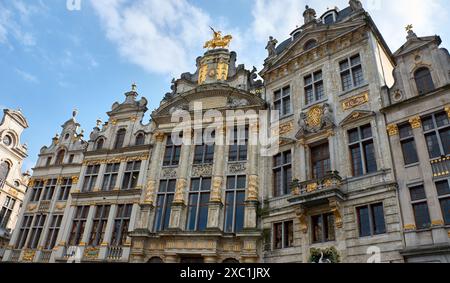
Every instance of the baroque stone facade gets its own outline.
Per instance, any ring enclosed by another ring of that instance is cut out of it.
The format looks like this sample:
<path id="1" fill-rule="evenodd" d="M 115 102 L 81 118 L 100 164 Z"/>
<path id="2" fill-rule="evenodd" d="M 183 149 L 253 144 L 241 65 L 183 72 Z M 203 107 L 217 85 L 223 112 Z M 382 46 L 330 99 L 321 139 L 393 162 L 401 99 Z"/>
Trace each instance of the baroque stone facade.
<path id="1" fill-rule="evenodd" d="M 23 160 L 27 157 L 27 145 L 21 143 L 21 136 L 23 131 L 28 127 L 28 123 L 24 116 L 20 110 L 13 110 L 5 109 L 3 118 L 0 124 L 0 260 L 1 260 L 10 240 L 10 237 L 16 225 L 27 188 L 29 173 L 22 173 Z"/>
<path id="2" fill-rule="evenodd" d="M 26 201 L 4 261 L 41 262 L 130 262 L 134 263 L 221 262 L 311 262 L 316 255 L 333 253 L 332 261 L 349 262 L 449 262 L 448 184 L 449 164 L 450 57 L 447 51 L 439 48 L 440 37 L 417 37 L 409 26 L 407 42 L 393 54 L 359 0 L 351 0 L 345 10 L 331 9 L 318 18 L 314 9 L 307 7 L 304 13 L 304 24 L 293 31 L 288 39 L 278 44 L 278 40 L 270 37 L 267 46 L 268 55 L 258 81 L 257 71 L 236 64 L 237 54 L 227 49 L 232 37 L 214 30 L 214 38 L 206 43 L 207 52 L 197 59 L 197 69 L 172 81 L 171 92 L 167 93 L 147 124 L 143 123 L 147 100 L 138 96 L 136 85 L 126 94 L 124 103 L 114 103 L 105 123 L 99 121 L 85 142 L 74 117 L 64 124 L 61 134 L 55 137 L 51 146 L 43 148 L 29 185 Z M 248 113 L 280 113 L 273 128 Z M 265 132 L 277 138 L 268 146 L 258 141 Z M 229 117 L 230 113 L 235 115 L 224 124 L 218 117 Z"/>

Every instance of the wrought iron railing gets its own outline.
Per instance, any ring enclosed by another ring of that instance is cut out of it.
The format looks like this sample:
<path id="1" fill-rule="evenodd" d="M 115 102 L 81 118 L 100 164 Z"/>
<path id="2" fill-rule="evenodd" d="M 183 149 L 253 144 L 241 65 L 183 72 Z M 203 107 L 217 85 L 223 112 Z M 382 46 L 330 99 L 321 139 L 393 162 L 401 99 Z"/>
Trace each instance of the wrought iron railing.
<path id="1" fill-rule="evenodd" d="M 437 178 L 450 175 L 450 155 L 446 156 L 445 156 L 432 160 L 431 163 L 433 173 L 433 177 Z"/>
<path id="2" fill-rule="evenodd" d="M 107 255 L 107 259 L 110 260 L 119 260 L 122 258 L 123 252 L 123 248 L 119 246 L 109 246 L 108 248 Z"/>
<path id="3" fill-rule="evenodd" d="M 49 263 L 52 253 L 52 251 L 50 250 L 44 250 L 42 251 L 41 252 L 39 258 L 39 262 L 42 263 Z"/>
<path id="4" fill-rule="evenodd" d="M 10 255 L 9 260 L 11 262 L 18 262 L 20 258 L 21 254 L 21 250 L 12 250 Z"/>

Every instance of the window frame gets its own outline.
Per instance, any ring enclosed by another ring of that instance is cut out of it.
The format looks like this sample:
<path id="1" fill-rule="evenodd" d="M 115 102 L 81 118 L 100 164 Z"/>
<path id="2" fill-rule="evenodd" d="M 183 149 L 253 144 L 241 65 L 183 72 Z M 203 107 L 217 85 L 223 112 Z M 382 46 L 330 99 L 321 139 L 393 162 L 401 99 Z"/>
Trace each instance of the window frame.
<path id="1" fill-rule="evenodd" d="M 431 129 L 426 130 L 425 127 L 424 123 L 422 123 L 423 134 L 424 134 L 426 144 L 430 159 L 435 159 L 440 158 L 440 157 L 449 155 L 450 153 L 446 154 L 441 136 L 441 131 L 443 131 L 450 130 L 450 119 L 448 119 L 448 115 L 445 111 L 443 112 L 440 111 L 423 117 L 420 119 L 423 121 L 431 118 L 433 128 Z M 430 147 L 429 146 L 427 137 L 433 135 L 436 137 L 438 143 L 438 147 L 440 152 L 440 156 L 433 157 L 430 151 Z M 436 116 L 438 116 L 439 115 L 445 115 L 449 121 L 448 125 L 438 126 Z"/>
<path id="2" fill-rule="evenodd" d="M 416 69 L 413 74 L 414 80 L 419 97 L 421 95 L 425 95 L 432 92 L 436 89 L 435 85 L 430 68 L 423 66 Z M 420 78 L 418 73 L 422 71 L 427 71 L 421 74 L 420 73 Z"/>
<path id="3" fill-rule="evenodd" d="M 273 230 L 272 237 L 272 250 L 280 250 L 294 247 L 294 221 L 292 220 L 287 220 L 280 222 L 276 222 L 272 224 L 272 232 Z M 276 226 L 281 225 L 281 247 L 277 247 L 277 243 L 278 235 L 277 237 L 278 231 Z M 292 230 L 290 231 L 289 230 L 289 225 L 291 225 Z M 293 241 L 289 244 L 289 240 Z M 291 236 L 290 233 L 291 232 L 292 232 Z"/>
<path id="4" fill-rule="evenodd" d="M 366 81 L 365 79 L 362 61 L 362 57 L 360 53 L 357 53 L 357 54 L 350 56 L 345 59 L 339 61 L 339 70 L 341 81 L 341 87 L 343 92 L 351 91 L 352 90 L 363 85 Z M 362 80 L 360 83 L 356 85 L 355 82 L 355 71 L 359 66 L 360 70 L 361 68 Z M 343 78 L 344 73 L 348 73 L 350 77 L 351 84 L 347 89 L 344 83 L 344 76 Z M 359 57 L 359 63 L 352 65 L 352 59 L 356 58 Z M 348 64 L 346 68 L 342 68 L 343 63 L 344 64 Z"/>
<path id="5" fill-rule="evenodd" d="M 201 165 L 212 164 L 214 163 L 215 145 L 215 141 L 211 143 L 212 142 L 205 142 L 204 135 L 205 135 L 205 131 L 204 129 L 201 133 L 201 143 L 199 144 L 196 143 L 194 147 L 193 162 L 194 165 Z M 198 159 L 197 150 L 201 150 L 202 154 L 201 159 Z M 213 139 L 215 139 L 215 131 L 212 131 L 210 134 Z M 210 158 L 207 156 L 211 155 L 212 154 L 212 157 Z M 196 137 L 196 142 L 198 139 L 198 137 Z M 209 151 L 212 149 L 212 153 Z"/>
<path id="6" fill-rule="evenodd" d="M 409 190 L 411 203 L 412 208 L 416 227 L 417 230 L 422 230 L 431 228 L 431 217 L 430 215 L 428 202 L 426 192 L 425 186 L 422 184 L 420 185 L 411 186 L 407 189 Z M 416 213 L 416 207 L 424 205 L 427 206 L 426 207 L 426 215 L 422 215 L 422 217 L 426 217 L 428 221 L 423 223 L 427 225 L 421 225 L 423 226 L 419 227 L 418 222 L 418 217 Z M 413 199 L 412 189 L 416 189 L 421 187 L 423 190 L 424 195 L 423 198 Z"/>
<path id="7" fill-rule="evenodd" d="M 123 174 L 123 178 L 121 186 L 121 190 L 132 190 L 137 188 L 138 186 L 139 179 L 142 166 L 142 161 L 138 160 L 139 161 L 131 161 L 126 163 L 126 167 L 124 172 Z M 131 169 L 128 169 L 130 165 Z"/>
<path id="8" fill-rule="evenodd" d="M 17 200 L 15 198 L 8 196 L 6 196 L 5 201 L 0 212 L 0 228 L 2 228 L 6 229 L 6 227 L 7 227 L 15 205 Z"/>
<path id="9" fill-rule="evenodd" d="M 399 138 L 402 150 L 404 165 L 407 166 L 419 163 L 419 159 L 414 135 L 412 127 L 409 123 L 405 123 L 398 126 L 399 134 Z M 407 153 L 406 155 L 404 146 L 409 143 L 413 144 L 414 149 L 414 153 L 415 157 L 411 162 L 407 160 Z M 408 128 L 409 130 L 409 134 L 407 135 L 402 135 L 402 128 Z"/>
<path id="10" fill-rule="evenodd" d="M 450 225 L 450 211 L 446 214 L 444 209 L 445 209 L 442 204 L 442 201 L 450 201 L 450 179 L 444 179 L 435 182 L 435 186 L 437 191 L 438 200 L 440 205 L 444 223 L 444 225 Z M 449 188 L 447 193 L 441 194 L 437 189 L 438 182 L 439 183 L 444 183 L 446 182 L 447 184 L 447 188 Z"/>
<path id="11" fill-rule="evenodd" d="M 280 111 L 280 118 L 284 118 L 288 116 L 292 115 L 293 110 L 292 99 L 292 95 L 291 97 L 292 90 L 291 85 L 287 85 L 273 92 L 273 109 L 276 110 Z M 289 111 L 285 111 L 286 109 L 286 105 L 288 105 L 289 109 Z M 279 93 L 279 98 L 277 98 L 277 93 Z M 286 90 L 290 90 L 287 93 L 286 95 Z M 277 107 L 277 104 L 279 104 L 279 107 Z"/>
<path id="12" fill-rule="evenodd" d="M 42 193 L 44 188 L 44 182 L 43 180 L 39 180 L 37 181 L 36 181 L 32 189 L 32 192 L 30 198 L 30 202 L 35 203 L 35 202 L 39 202 L 41 197 L 42 197 Z"/>
<path id="13" fill-rule="evenodd" d="M 45 183 L 44 190 L 42 196 L 42 201 L 48 201 L 52 200 L 53 197 L 56 189 L 57 183 L 57 179 L 55 178 L 53 179 L 48 179 Z"/>
<path id="14" fill-rule="evenodd" d="M 159 232 L 167 230 L 169 227 L 170 216 L 172 211 L 172 206 L 174 199 L 176 187 L 177 179 L 163 179 L 165 180 L 160 180 L 159 189 L 158 189 L 156 206 L 155 207 L 155 213 L 153 227 L 153 232 Z M 159 204 L 161 198 L 162 200 L 162 208 Z M 169 186 L 173 182 L 173 189 Z"/>
<path id="15" fill-rule="evenodd" d="M 70 191 L 73 185 L 73 181 L 72 178 L 68 177 L 70 178 L 63 178 L 62 182 L 60 186 L 58 195 L 57 200 L 60 201 L 67 201 L 69 197 L 70 193 Z"/>
<path id="16" fill-rule="evenodd" d="M 186 230 L 194 232 L 192 231 L 202 232 L 207 228 L 208 210 L 210 200 L 212 181 L 212 177 L 201 177 L 199 178 L 191 178 L 191 184 L 189 194 L 189 198 L 187 211 Z M 201 217 L 201 207 L 206 207 L 206 221 L 204 229 L 200 229 L 199 221 Z M 190 228 L 191 224 L 190 220 L 191 212 L 190 208 L 195 208 L 194 227 L 193 229 Z M 209 179 L 209 187 L 207 190 L 203 190 L 203 183 Z M 191 198 L 192 196 L 196 197 L 196 201 L 195 205 L 191 204 Z M 198 180 L 198 189 L 193 188 L 194 181 Z M 207 195 L 207 199 L 206 203 L 202 203 L 202 197 Z"/>
<path id="17" fill-rule="evenodd" d="M 386 220 L 385 213 L 385 208 L 383 202 L 375 202 L 377 203 L 373 203 L 356 207 L 356 212 L 358 228 L 359 236 L 360 238 L 371 237 L 387 234 Z M 383 213 L 383 232 L 381 232 L 377 233 L 375 227 L 375 221 L 374 208 L 375 206 L 379 206 L 381 205 Z M 369 235 L 362 235 L 362 231 L 361 227 L 362 223 L 361 219 L 360 210 L 364 208 L 368 210 L 369 227 L 370 233 Z"/>
<path id="18" fill-rule="evenodd" d="M 249 130 L 249 125 L 242 126 L 244 125 L 239 125 L 235 127 L 234 126 L 231 138 L 232 138 L 228 150 L 228 162 L 241 162 L 248 161 Z M 241 133 L 244 132 L 244 135 Z"/>
<path id="19" fill-rule="evenodd" d="M 95 211 L 94 216 L 92 219 L 92 223 L 91 230 L 89 234 L 89 246 L 93 247 L 97 247 L 101 245 L 104 239 L 106 233 L 106 229 L 109 217 L 111 210 L 111 205 L 100 205 L 95 207 Z"/>
<path id="20" fill-rule="evenodd" d="M 27 244 L 27 240 L 31 230 L 32 224 L 34 219 L 34 215 L 32 214 L 25 214 L 22 220 L 21 227 L 20 225 L 19 233 L 15 247 L 17 248 L 15 249 L 23 249 Z"/>
<path id="21" fill-rule="evenodd" d="M 47 214 L 36 214 L 34 218 L 29 237 L 26 247 L 33 250 L 38 248 L 40 239 L 41 238 L 43 229 L 44 229 L 47 217 Z"/>
<path id="22" fill-rule="evenodd" d="M 179 166 L 180 162 L 181 152 L 182 146 L 180 145 L 175 145 L 172 140 L 172 139 L 171 135 L 167 136 L 165 152 L 163 158 L 162 163 L 163 163 L 162 167 L 174 167 Z M 170 153 L 170 157 L 168 159 L 168 153 Z"/>
<path id="23" fill-rule="evenodd" d="M 353 177 L 359 177 L 374 173 L 379 170 L 379 166 L 377 160 L 375 142 L 375 138 L 373 134 L 373 128 L 371 123 L 369 123 L 347 130 L 348 141 L 348 145 L 350 157 L 351 165 L 352 173 L 351 171 Z M 372 142 L 373 148 L 373 156 L 376 168 L 376 170 L 370 173 L 367 168 L 367 155 L 365 145 L 371 144 Z M 361 166 L 361 174 L 355 174 L 354 161 L 353 155 L 352 153 L 352 149 L 357 147 L 359 151 Z M 350 132 L 355 130 L 359 131 L 358 132 L 358 140 L 354 141 L 350 141 Z M 370 128 L 371 132 L 371 136 L 364 138 L 362 128 Z"/>
<path id="24" fill-rule="evenodd" d="M 50 221 L 44 247 L 45 250 L 52 250 L 56 245 L 57 238 L 60 230 L 63 217 L 63 215 L 61 214 L 54 214 L 56 215 L 52 215 L 51 221 Z"/>
<path id="25" fill-rule="evenodd" d="M 114 148 L 115 150 L 119 149 L 124 148 L 125 140 L 127 132 L 128 131 L 124 128 L 121 128 L 117 130 L 115 140 L 113 149 Z"/>
<path id="26" fill-rule="evenodd" d="M 95 188 L 95 186 L 97 182 L 100 170 L 100 165 L 90 165 L 86 167 L 83 184 L 81 190 L 83 192 L 92 192 Z"/>
<path id="27" fill-rule="evenodd" d="M 327 140 L 320 143 L 310 146 L 310 166 L 311 170 L 310 174 L 311 178 L 315 180 L 319 180 L 323 178 L 328 174 L 331 172 L 331 157 L 330 148 L 328 140 Z M 327 152 L 327 159 L 326 156 L 321 156 L 321 158 L 312 151 L 315 149 L 320 149 L 325 148 L 326 146 L 327 150 L 323 150 L 324 151 L 322 152 Z M 323 171 L 322 175 L 319 174 L 319 169 L 315 174 L 315 165 L 318 165 L 316 164 L 321 164 L 321 168 Z M 328 160 L 328 170 L 326 170 L 327 164 L 326 160 L 327 162 Z"/>
<path id="28" fill-rule="evenodd" d="M 304 97 L 305 105 L 308 106 L 321 101 L 325 99 L 326 97 L 325 88 L 322 69 L 316 71 L 303 76 L 304 88 Z M 312 91 L 312 97 L 310 101 L 307 94 L 307 89 L 309 89 L 309 87 Z M 322 93 L 320 98 L 319 96 L 318 87 L 321 83 L 322 87 Z M 316 76 L 320 73 L 320 78 L 316 80 Z M 307 83 L 307 82 L 308 77 L 310 81 L 310 83 Z"/>
<path id="29" fill-rule="evenodd" d="M 73 216 L 71 228 L 69 231 L 69 237 L 68 242 L 69 246 L 78 246 L 82 242 L 82 238 L 86 227 L 88 216 L 89 216 L 90 206 L 77 206 L 74 216 Z"/>
<path id="30" fill-rule="evenodd" d="M 114 220 L 114 227 L 111 239 L 111 246 L 120 247 L 124 245 L 128 236 L 129 227 L 132 214 L 133 210 L 133 204 L 122 204 L 117 206 L 116 216 Z"/>
<path id="31" fill-rule="evenodd" d="M 292 166 L 293 160 L 292 161 L 293 156 L 292 149 L 290 149 L 279 153 L 272 158 L 272 165 L 273 187 L 273 197 L 280 197 L 285 196 L 290 194 L 290 190 L 293 178 Z M 282 188 L 277 190 L 278 184 L 276 182 L 275 174 L 276 176 L 276 171 L 280 171 L 281 179 L 281 184 Z M 281 163 L 279 164 L 276 163 L 276 159 L 281 155 Z M 288 180 L 287 175 L 290 169 L 291 173 L 291 180 Z M 288 155 L 290 156 L 289 161 L 290 162 L 286 161 Z"/>
<path id="32" fill-rule="evenodd" d="M 108 165 L 107 163 L 103 176 L 102 185 L 101 190 L 105 192 L 108 191 L 113 191 L 117 184 L 118 177 L 120 169 L 121 163 L 109 163 Z"/>
<path id="33" fill-rule="evenodd" d="M 323 213 L 311 216 L 311 243 L 314 244 L 322 244 L 336 241 L 336 223 L 335 219 L 334 214 L 329 212 L 330 213 Z M 320 220 L 322 226 L 321 237 L 320 241 L 316 240 L 315 239 L 315 224 L 314 219 L 320 217 L 321 221 Z M 328 226 L 324 225 L 329 223 L 329 218 L 330 216 L 333 222 L 333 239 L 328 238 L 329 234 L 325 232 L 329 232 L 328 230 Z"/>
<path id="34" fill-rule="evenodd" d="M 247 189 L 247 182 L 248 180 L 247 175 L 230 175 L 226 177 L 225 201 L 224 208 L 224 233 L 238 233 L 242 231 L 236 227 L 237 222 L 236 220 L 238 216 L 238 209 L 240 205 L 245 208 L 245 204 L 238 204 L 237 202 L 238 198 L 238 194 L 244 194 L 244 202 Z M 245 178 L 244 184 L 245 184 L 244 188 L 240 188 L 238 185 L 239 178 Z M 227 203 L 227 197 L 230 193 L 233 197 L 232 204 Z M 232 217 L 231 226 L 231 230 L 229 230 L 227 226 L 229 217 Z M 231 212 L 232 215 L 228 215 L 227 208 L 232 205 Z M 230 188 L 229 180 L 234 178 L 234 184 Z M 245 209 L 243 209 L 242 220 L 243 224 L 245 217 Z"/>

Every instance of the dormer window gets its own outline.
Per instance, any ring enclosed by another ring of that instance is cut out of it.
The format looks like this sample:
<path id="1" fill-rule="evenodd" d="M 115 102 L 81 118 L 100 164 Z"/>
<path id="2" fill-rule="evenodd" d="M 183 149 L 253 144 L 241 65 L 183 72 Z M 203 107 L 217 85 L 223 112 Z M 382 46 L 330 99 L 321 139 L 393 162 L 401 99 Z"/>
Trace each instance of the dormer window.
<path id="1" fill-rule="evenodd" d="M 430 92 L 434 90 L 435 88 L 429 69 L 425 67 L 418 69 L 414 74 L 414 76 L 417 88 L 419 95 L 422 95 Z"/>
<path id="2" fill-rule="evenodd" d="M 97 140 L 95 149 L 98 150 L 102 150 L 104 145 L 104 140 L 105 139 L 101 138 Z"/>
<path id="3" fill-rule="evenodd" d="M 323 24 L 328 25 L 333 24 L 337 19 L 337 14 L 334 10 L 327 13 L 322 16 L 322 20 Z"/>
<path id="4" fill-rule="evenodd" d="M 61 165 L 63 162 L 65 154 L 65 151 L 64 150 L 60 150 L 57 155 L 55 163 L 55 165 Z"/>
<path id="5" fill-rule="evenodd" d="M 114 147 L 114 149 L 118 149 L 123 147 L 126 133 L 126 129 L 120 129 L 117 133 L 116 139 Z"/>
<path id="6" fill-rule="evenodd" d="M 317 46 L 317 41 L 314 39 L 310 39 L 312 40 L 307 41 L 304 46 L 304 50 L 306 51 L 311 49 Z"/>

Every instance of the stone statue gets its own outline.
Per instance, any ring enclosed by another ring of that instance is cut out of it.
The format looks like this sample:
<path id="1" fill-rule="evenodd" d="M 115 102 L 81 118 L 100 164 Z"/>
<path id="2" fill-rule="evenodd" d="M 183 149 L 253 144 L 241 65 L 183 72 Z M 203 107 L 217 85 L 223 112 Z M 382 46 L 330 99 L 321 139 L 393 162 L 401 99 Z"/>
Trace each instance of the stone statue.
<path id="1" fill-rule="evenodd" d="M 363 7 L 361 1 L 357 0 L 350 0 L 349 2 L 350 8 L 351 6 L 352 11 L 358 11 L 363 9 Z"/>
<path id="2" fill-rule="evenodd" d="M 228 100 L 227 106 L 231 108 L 235 108 L 239 107 L 248 106 L 249 104 L 248 100 L 244 99 L 241 99 L 233 97 L 229 97 Z"/>
<path id="3" fill-rule="evenodd" d="M 307 4 L 305 8 L 306 9 L 303 15 L 304 17 L 304 23 L 307 24 L 316 20 L 316 11 L 308 6 Z"/>
<path id="4" fill-rule="evenodd" d="M 327 103 L 325 103 L 323 108 L 322 125 L 325 126 L 333 126 L 334 124 L 334 118 L 332 112 L 333 112 L 329 104 Z"/>
<path id="5" fill-rule="evenodd" d="M 306 113 L 302 113 L 304 112 L 300 113 L 300 118 L 298 122 L 299 130 L 298 134 L 299 136 L 303 136 L 307 131 L 307 123 L 306 121 L 307 117 Z"/>
<path id="6" fill-rule="evenodd" d="M 229 45 L 232 39 L 232 36 L 230 35 L 222 36 L 222 32 L 220 31 L 216 31 L 211 27 L 210 27 L 213 32 L 213 39 L 206 42 L 204 46 L 204 48 L 214 49 L 218 47 L 223 48 L 227 48 Z"/>
<path id="7" fill-rule="evenodd" d="M 271 36 L 270 36 L 267 44 L 266 49 L 268 52 L 268 58 L 276 56 L 276 46 L 278 43 L 278 41 Z"/>

